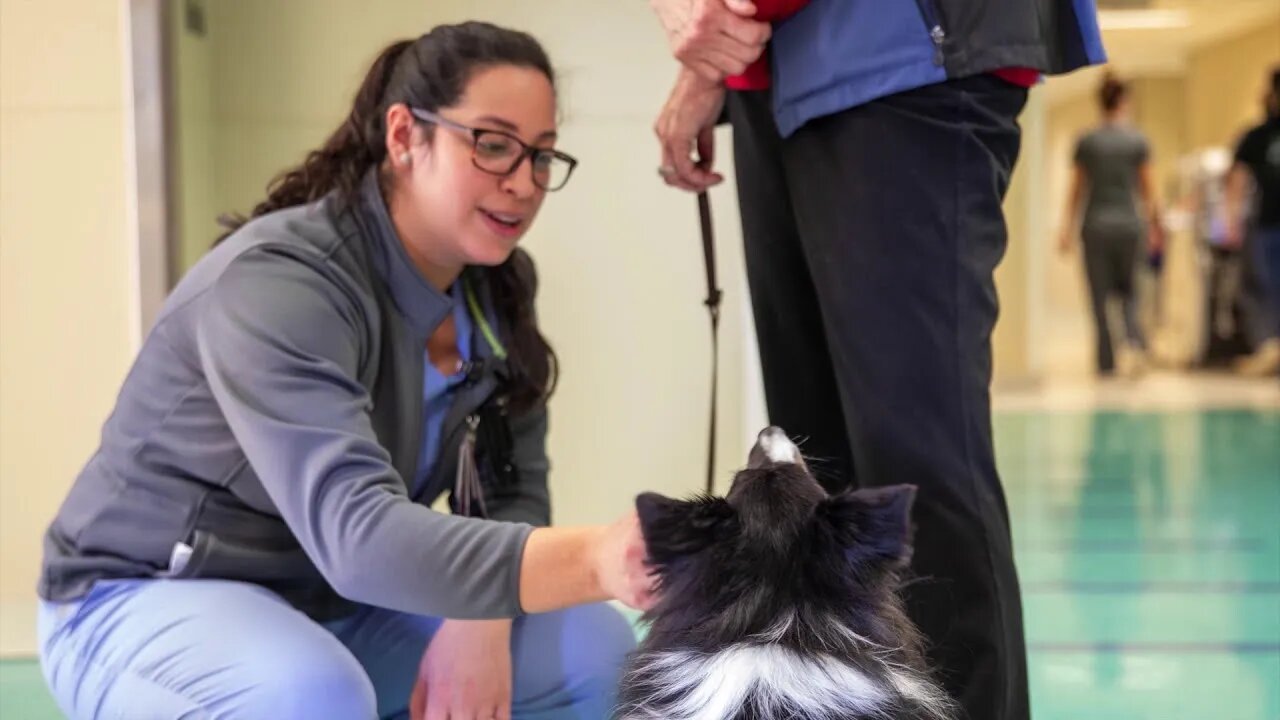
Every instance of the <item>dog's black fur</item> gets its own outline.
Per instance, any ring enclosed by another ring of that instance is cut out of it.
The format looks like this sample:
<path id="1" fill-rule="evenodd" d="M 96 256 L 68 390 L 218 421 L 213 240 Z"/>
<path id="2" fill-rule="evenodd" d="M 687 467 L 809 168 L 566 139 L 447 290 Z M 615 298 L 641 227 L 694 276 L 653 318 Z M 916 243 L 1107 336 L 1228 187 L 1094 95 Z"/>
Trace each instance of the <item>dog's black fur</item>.
<path id="1" fill-rule="evenodd" d="M 651 630 L 631 661 L 620 691 L 619 718 L 660 718 L 688 689 L 673 695 L 667 672 L 646 661 L 660 654 L 685 650 L 703 658 L 743 644 L 773 644 L 806 659 L 825 659 L 853 667 L 886 691 L 886 701 L 873 713 L 856 716 L 920 720 L 950 719 L 953 706 L 928 678 L 920 634 L 907 617 L 897 592 L 910 555 L 910 511 L 916 488 L 909 486 L 878 488 L 828 496 L 803 463 L 767 461 L 757 445 L 750 466 L 737 474 L 727 498 L 703 496 L 684 502 L 648 493 L 637 498 L 638 514 L 660 588 L 660 603 L 645 616 Z M 756 693 L 734 714 L 713 720 L 810 720 L 776 698 Z M 918 690 L 904 694 L 892 679 L 895 672 Z M 822 713 L 821 719 L 854 716 Z"/>

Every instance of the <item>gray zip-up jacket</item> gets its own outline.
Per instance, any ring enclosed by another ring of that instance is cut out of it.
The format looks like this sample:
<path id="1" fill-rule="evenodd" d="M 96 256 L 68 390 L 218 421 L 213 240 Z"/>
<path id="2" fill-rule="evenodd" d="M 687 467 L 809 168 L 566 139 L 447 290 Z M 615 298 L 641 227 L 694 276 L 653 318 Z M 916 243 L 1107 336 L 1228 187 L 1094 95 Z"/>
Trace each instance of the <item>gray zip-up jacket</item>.
<path id="1" fill-rule="evenodd" d="M 80 598 L 101 578 L 223 578 L 257 583 L 272 589 L 317 619 L 336 617 L 358 602 L 418 614 L 461 618 L 510 617 L 520 614 L 518 583 L 523 547 L 533 526 L 549 523 L 545 407 L 510 419 L 510 459 L 519 481 L 495 493 L 486 485 L 488 520 L 441 514 L 427 506 L 452 486 L 467 418 L 494 398 L 507 367 L 482 340 L 474 345 L 472 381 L 459 390 L 443 425 L 438 463 L 416 498 L 407 489 L 417 470 L 423 423 L 423 378 L 426 338 L 451 312 L 452 300 L 428 284 L 410 261 L 395 232 L 372 172 L 363 185 L 360 202 L 349 207 L 333 198 L 255 219 L 211 251 L 177 285 L 137 357 L 102 433 L 101 445 L 81 472 L 47 533 L 39 595 L 54 602 Z M 480 296 L 489 304 L 482 272 L 470 272 Z"/>

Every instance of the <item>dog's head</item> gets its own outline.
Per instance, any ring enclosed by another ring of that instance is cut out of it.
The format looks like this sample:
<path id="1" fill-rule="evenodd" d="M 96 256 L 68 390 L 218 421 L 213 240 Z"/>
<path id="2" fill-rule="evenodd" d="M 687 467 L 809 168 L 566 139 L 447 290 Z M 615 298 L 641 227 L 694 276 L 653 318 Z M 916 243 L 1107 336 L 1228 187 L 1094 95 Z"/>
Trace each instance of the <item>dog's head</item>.
<path id="1" fill-rule="evenodd" d="M 776 427 L 762 432 L 745 468 L 737 474 L 727 496 L 677 500 L 650 493 L 637 498 L 638 514 L 662 598 L 649 615 L 653 640 L 709 649 L 755 637 L 814 650 L 857 639 L 902 648 L 905 634 L 915 636 L 895 597 L 900 573 L 907 565 L 911 550 L 910 512 L 916 489 L 907 485 L 864 490 L 829 496 L 813 477 L 796 446 Z"/>

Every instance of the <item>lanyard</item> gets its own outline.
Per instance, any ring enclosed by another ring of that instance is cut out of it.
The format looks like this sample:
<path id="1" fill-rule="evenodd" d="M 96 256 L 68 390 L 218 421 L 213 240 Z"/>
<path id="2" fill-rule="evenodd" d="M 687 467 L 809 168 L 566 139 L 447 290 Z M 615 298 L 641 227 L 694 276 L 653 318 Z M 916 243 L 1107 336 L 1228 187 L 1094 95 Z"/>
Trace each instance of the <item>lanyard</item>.
<path id="1" fill-rule="evenodd" d="M 490 325 L 482 309 L 469 279 L 464 278 L 463 282 L 466 301 L 474 322 L 479 329 L 496 357 L 501 360 L 507 359 L 507 351 Z"/>

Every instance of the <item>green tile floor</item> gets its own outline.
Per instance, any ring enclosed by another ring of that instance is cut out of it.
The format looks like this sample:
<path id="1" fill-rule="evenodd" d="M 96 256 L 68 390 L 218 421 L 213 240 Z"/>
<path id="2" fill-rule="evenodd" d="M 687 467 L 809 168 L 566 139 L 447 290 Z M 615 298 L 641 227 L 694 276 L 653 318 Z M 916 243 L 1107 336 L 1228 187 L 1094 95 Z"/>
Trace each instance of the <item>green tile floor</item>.
<path id="1" fill-rule="evenodd" d="M 996 419 L 997 452 L 1008 493 L 1023 586 L 1034 715 L 1037 720 L 1280 720 L 1280 411 L 1217 411 L 1137 414 L 1115 413 L 1000 413 Z M 40 720 L 59 717 L 44 691 L 38 668 L 31 662 L 0 662 L 0 720 Z"/>
<path id="2" fill-rule="evenodd" d="M 1148 414 L 1096 413 L 1062 414 L 1000 414 L 996 420 L 999 463 L 1008 492 L 1023 590 L 1034 712 L 1036 720 L 1176 720 L 1198 718 L 1221 720 L 1280 720 L 1280 411 L 1222 411 Z"/>

